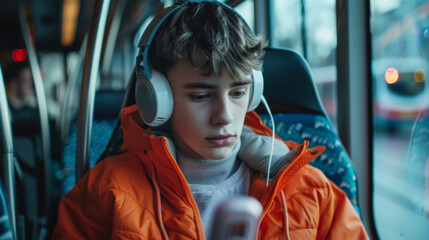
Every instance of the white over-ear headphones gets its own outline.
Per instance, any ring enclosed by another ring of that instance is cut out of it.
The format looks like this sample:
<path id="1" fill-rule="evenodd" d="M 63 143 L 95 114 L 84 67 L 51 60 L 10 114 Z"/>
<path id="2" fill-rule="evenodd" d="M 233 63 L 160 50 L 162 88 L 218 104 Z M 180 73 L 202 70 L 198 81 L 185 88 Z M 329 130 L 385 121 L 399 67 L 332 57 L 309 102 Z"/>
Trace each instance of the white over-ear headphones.
<path id="1" fill-rule="evenodd" d="M 138 46 L 139 52 L 137 57 L 136 72 L 137 78 L 135 92 L 136 101 L 139 113 L 145 123 L 149 126 L 156 127 L 161 125 L 168 121 L 172 114 L 174 105 L 173 100 L 173 95 L 168 81 L 164 75 L 157 71 L 150 68 L 148 61 L 148 54 L 151 43 L 157 31 L 164 21 L 173 13 L 185 5 L 191 2 L 214 2 L 230 9 L 246 23 L 242 16 L 226 4 L 220 2 L 207 0 L 197 1 L 190 0 L 179 5 L 175 5 L 165 9 L 154 18 L 148 26 L 143 34 Z M 259 104 L 262 98 L 263 90 L 263 76 L 261 71 L 252 70 L 252 83 L 248 111 L 254 110 Z"/>

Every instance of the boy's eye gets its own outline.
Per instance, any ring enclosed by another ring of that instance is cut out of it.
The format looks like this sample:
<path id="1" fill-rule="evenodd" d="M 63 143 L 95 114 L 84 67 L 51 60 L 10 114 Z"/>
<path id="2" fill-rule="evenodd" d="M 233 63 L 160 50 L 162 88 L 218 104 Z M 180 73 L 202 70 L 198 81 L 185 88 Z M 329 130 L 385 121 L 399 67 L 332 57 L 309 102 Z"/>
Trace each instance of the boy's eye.
<path id="1" fill-rule="evenodd" d="M 206 100 L 211 96 L 208 94 L 189 94 L 190 99 L 193 101 L 197 102 L 201 102 Z"/>
<path id="2" fill-rule="evenodd" d="M 231 94 L 231 96 L 234 98 L 238 98 L 236 99 L 240 98 L 246 94 L 247 90 L 248 89 L 241 89 L 239 90 L 233 91 Z"/>

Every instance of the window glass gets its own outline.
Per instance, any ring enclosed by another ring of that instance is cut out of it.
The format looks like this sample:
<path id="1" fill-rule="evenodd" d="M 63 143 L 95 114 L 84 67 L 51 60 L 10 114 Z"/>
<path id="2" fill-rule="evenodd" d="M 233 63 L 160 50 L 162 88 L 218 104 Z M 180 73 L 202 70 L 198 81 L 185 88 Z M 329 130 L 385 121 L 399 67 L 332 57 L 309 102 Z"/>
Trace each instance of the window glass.
<path id="1" fill-rule="evenodd" d="M 301 1 L 299 0 L 283 1 L 285 0 L 272 0 L 271 9 L 271 29 L 272 33 L 271 34 L 270 45 L 274 47 L 282 47 L 290 49 L 295 51 L 303 55 L 302 33 L 303 29 L 302 23 L 303 17 L 301 13 Z"/>
<path id="2" fill-rule="evenodd" d="M 270 42 L 273 47 L 279 47 L 291 49 L 297 52 L 306 58 L 312 70 L 315 83 L 320 97 L 334 127 L 336 126 L 336 117 L 337 113 L 336 100 L 336 80 L 337 78 L 335 61 L 336 37 L 336 27 L 335 0 L 293 0 L 289 1 L 279 0 L 272 0 L 271 9 L 272 14 L 271 23 L 272 32 Z"/>
<path id="3" fill-rule="evenodd" d="M 254 31 L 254 1 L 252 0 L 246 0 L 241 3 L 237 5 L 234 9 L 245 19 L 250 28 Z"/>
<path id="4" fill-rule="evenodd" d="M 374 135 L 374 206 L 376 226 L 381 239 L 429 239 L 429 111 L 429 88 L 427 84 L 429 69 L 429 1 L 415 0 L 402 1 L 398 0 L 371 0 L 372 58 Z"/>

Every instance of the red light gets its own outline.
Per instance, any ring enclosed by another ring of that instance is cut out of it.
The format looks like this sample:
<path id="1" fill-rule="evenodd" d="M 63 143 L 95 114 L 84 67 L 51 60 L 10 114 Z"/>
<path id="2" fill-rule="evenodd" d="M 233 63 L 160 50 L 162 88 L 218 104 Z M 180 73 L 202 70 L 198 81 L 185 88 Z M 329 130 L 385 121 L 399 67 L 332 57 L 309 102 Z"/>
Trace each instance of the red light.
<path id="1" fill-rule="evenodd" d="M 399 78 L 399 74 L 397 69 L 393 68 L 388 68 L 385 72 L 385 79 L 388 84 L 393 84 L 397 82 Z"/>
<path id="2" fill-rule="evenodd" d="M 24 61 L 27 57 L 27 53 L 26 49 L 15 49 L 12 53 L 12 59 L 16 62 Z"/>

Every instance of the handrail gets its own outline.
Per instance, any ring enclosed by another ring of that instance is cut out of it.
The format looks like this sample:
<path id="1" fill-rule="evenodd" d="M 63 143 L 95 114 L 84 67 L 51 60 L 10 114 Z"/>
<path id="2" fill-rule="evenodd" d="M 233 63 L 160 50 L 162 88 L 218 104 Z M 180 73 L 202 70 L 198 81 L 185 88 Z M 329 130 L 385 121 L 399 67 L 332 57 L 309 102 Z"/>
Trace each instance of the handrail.
<path id="1" fill-rule="evenodd" d="M 89 155 L 90 143 L 92 124 L 94 103 L 96 82 L 99 71 L 99 67 L 103 40 L 107 19 L 110 0 L 96 0 L 94 4 L 94 8 L 88 34 L 85 62 L 83 74 L 80 100 L 78 120 L 77 145 L 76 154 L 76 183 L 89 169 Z"/>
<path id="2" fill-rule="evenodd" d="M 50 146 L 51 148 L 50 139 L 50 134 L 48 112 L 45 93 L 43 83 L 42 76 L 36 53 L 34 45 L 30 38 L 31 35 L 28 24 L 25 17 L 25 9 L 24 0 L 19 0 L 18 5 L 19 18 L 25 45 L 27 49 L 30 66 L 33 78 L 34 85 L 39 113 L 41 127 L 42 147 L 43 149 L 42 154 L 44 166 L 44 192 L 43 207 L 44 219 L 40 219 L 43 226 L 49 214 L 51 190 L 51 179 L 50 174 L 51 165 Z"/>
<path id="3" fill-rule="evenodd" d="M 16 200 L 15 187 L 14 164 L 14 157 L 13 140 L 9 112 L 8 101 L 6 95 L 3 77 L 0 65 L 0 107 L 1 135 L 2 139 L 1 140 L 2 145 L 0 146 L 2 157 L 2 162 L 4 171 L 2 174 L 2 180 L 4 184 L 5 188 L 5 193 L 6 201 L 8 205 L 8 209 L 10 217 L 11 225 L 14 237 L 17 239 L 16 221 Z"/>
<path id="4" fill-rule="evenodd" d="M 75 70 L 72 71 L 68 80 L 66 84 L 64 97 L 63 97 L 61 105 L 60 124 L 60 131 L 61 139 L 63 142 L 69 132 L 70 128 L 72 110 L 71 107 L 72 102 L 74 93 L 77 88 L 77 82 L 81 75 L 82 69 L 83 67 L 81 63 L 85 60 L 85 56 L 87 41 L 87 36 L 85 36 L 82 42 L 81 48 L 78 54 L 78 62 Z"/>
<path id="5" fill-rule="evenodd" d="M 116 0 L 114 4 L 115 8 L 112 14 L 112 18 L 111 23 L 109 27 L 108 35 L 105 48 L 104 53 L 101 70 L 102 74 L 104 75 L 110 72 L 113 59 L 113 56 L 115 48 L 117 41 L 118 34 L 122 20 L 122 16 L 124 12 L 125 6 L 126 1 Z"/>

